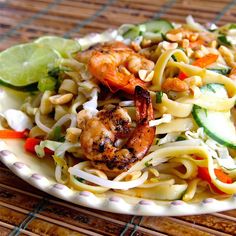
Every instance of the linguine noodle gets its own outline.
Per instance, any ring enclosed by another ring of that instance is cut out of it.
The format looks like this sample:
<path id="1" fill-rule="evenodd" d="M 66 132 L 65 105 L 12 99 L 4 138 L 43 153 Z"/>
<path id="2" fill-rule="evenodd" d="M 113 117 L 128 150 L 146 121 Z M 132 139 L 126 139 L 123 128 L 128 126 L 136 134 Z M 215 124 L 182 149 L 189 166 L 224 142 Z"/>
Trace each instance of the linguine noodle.
<path id="1" fill-rule="evenodd" d="M 231 112 L 234 108 L 236 97 L 236 85 L 234 77 L 236 62 L 228 62 L 220 49 L 226 46 L 231 54 L 235 56 L 235 46 L 222 45 L 217 39 L 218 34 L 221 34 L 220 28 L 212 33 L 189 18 L 186 24 L 166 31 L 164 39 L 157 41 L 158 37 L 147 38 L 150 34 L 141 34 L 133 38 L 125 37 L 125 33 L 138 26 L 130 25 L 122 26 L 119 30 L 111 33 L 106 32 L 95 38 L 89 36 L 78 40 L 84 52 L 90 47 L 95 46 L 90 50 L 95 50 L 97 43 L 112 42 L 120 41 L 139 54 L 151 61 L 155 64 L 154 68 L 142 71 L 135 75 L 143 83 L 147 83 L 146 89 L 150 92 L 154 115 L 154 119 L 150 121 L 149 125 L 155 127 L 155 137 L 149 150 L 142 159 L 133 163 L 131 167 L 119 173 L 115 173 L 106 169 L 96 168 L 96 163 L 86 158 L 80 139 L 81 135 L 88 120 L 97 116 L 100 111 L 110 106 L 114 107 L 118 105 L 128 113 L 132 129 L 136 128 L 136 110 L 133 95 L 103 83 L 92 74 L 89 68 L 89 60 L 81 52 L 66 59 L 61 59 L 57 62 L 60 69 L 59 77 L 61 81 L 58 87 L 51 91 L 44 91 L 29 99 L 22 105 L 22 111 L 30 117 L 34 125 L 28 136 L 43 140 L 34 148 L 38 156 L 44 159 L 44 147 L 52 151 L 55 164 L 55 177 L 57 181 L 78 190 L 86 190 L 96 193 L 104 193 L 108 191 L 115 191 L 127 195 L 151 199 L 164 200 L 182 199 L 186 201 L 193 200 L 202 190 L 211 194 L 236 194 L 235 155 L 235 147 L 224 145 L 210 137 L 196 121 L 192 114 L 197 105 L 206 111 L 211 111 L 228 114 L 230 119 L 234 118 Z M 225 96 L 213 96 L 212 93 L 203 92 L 202 88 L 210 84 L 221 84 L 225 91 Z M 206 63 L 204 67 L 197 65 L 198 59 L 206 60 L 213 50 L 217 56 L 214 62 Z M 121 149 L 128 139 L 120 137 L 114 144 Z M 130 66 L 116 68 L 128 76 L 132 73 Z M 216 173 L 216 169 L 231 178 L 232 182 L 227 182 Z M 216 73 L 216 69 L 222 72 L 226 67 L 232 70 L 225 74 Z M 208 177 L 200 175 L 200 170 L 206 170 Z M 180 39 L 173 39 L 178 32 L 182 35 Z M 228 162 L 232 163 L 233 168 L 229 169 Z M 216 42 L 216 47 L 212 46 L 212 40 Z M 184 74 L 184 78 L 180 78 L 181 73 Z M 146 77 L 151 82 L 145 82 Z"/>

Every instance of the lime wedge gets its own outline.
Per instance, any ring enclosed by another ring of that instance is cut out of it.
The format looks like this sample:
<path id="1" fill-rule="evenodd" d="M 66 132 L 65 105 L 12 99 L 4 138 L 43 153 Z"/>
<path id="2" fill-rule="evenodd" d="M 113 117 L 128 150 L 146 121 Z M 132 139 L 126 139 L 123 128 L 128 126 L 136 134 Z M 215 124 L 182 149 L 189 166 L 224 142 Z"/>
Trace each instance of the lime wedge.
<path id="1" fill-rule="evenodd" d="M 45 45 L 57 51 L 61 54 L 61 56 L 66 58 L 70 56 L 73 53 L 80 50 L 81 48 L 80 44 L 75 40 L 62 38 L 63 37 L 51 36 L 43 36 L 34 41 L 43 45 Z"/>
<path id="2" fill-rule="evenodd" d="M 60 56 L 56 51 L 42 45 L 34 43 L 24 44 L 18 45 L 11 47 L 0 53 L 0 80 L 8 84 L 15 86 L 26 86 L 33 83 L 38 82 L 41 77 L 47 76 L 48 67 L 53 65 L 56 59 L 60 57 Z"/>

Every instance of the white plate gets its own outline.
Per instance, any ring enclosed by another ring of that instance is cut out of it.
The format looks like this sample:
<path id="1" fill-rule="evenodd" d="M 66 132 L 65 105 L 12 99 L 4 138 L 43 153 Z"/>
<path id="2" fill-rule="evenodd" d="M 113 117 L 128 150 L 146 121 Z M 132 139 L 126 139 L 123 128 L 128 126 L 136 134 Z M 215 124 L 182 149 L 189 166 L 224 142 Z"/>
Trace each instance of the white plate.
<path id="1" fill-rule="evenodd" d="M 215 199 L 213 195 L 203 195 L 189 203 L 178 200 L 174 201 L 159 201 L 137 198 L 124 195 L 115 192 L 109 191 L 104 194 L 94 195 L 93 193 L 86 191 L 81 191 L 81 192 L 70 189 L 67 186 L 57 183 L 54 177 L 54 164 L 52 159 L 48 158 L 40 159 L 25 152 L 23 147 L 24 143 L 22 140 L 7 140 L 3 141 L 0 141 L 0 160 L 18 176 L 30 184 L 37 188 L 61 199 L 80 205 L 92 208 L 118 213 L 138 215 L 163 216 L 173 216 L 199 214 L 228 210 L 236 208 L 236 195 L 229 198 L 221 199 Z M 23 101 L 27 95 L 26 93 L 18 92 L 0 86 L 0 97 L 2 102 L 0 104 L 0 113 L 9 108 L 19 108 Z"/>
<path id="2" fill-rule="evenodd" d="M 4 141 L 0 141 L 0 160 L 18 176 L 33 186 L 54 196 L 73 203 L 91 208 L 117 213 L 138 215 L 159 216 L 174 216 L 198 214 L 210 213 L 218 211 L 224 211 L 236 208 L 236 195 L 226 199 L 221 200 L 207 197 L 197 200 L 191 203 L 187 203 L 179 200 L 173 201 L 158 201 L 131 197 L 123 195 L 110 191 L 105 194 L 94 195 L 93 193 L 86 191 L 81 191 L 81 192 L 70 189 L 67 186 L 57 183 L 54 178 L 54 171 L 53 162 L 49 159 L 40 159 L 24 152 L 23 145 L 23 141 L 6 140 Z"/>

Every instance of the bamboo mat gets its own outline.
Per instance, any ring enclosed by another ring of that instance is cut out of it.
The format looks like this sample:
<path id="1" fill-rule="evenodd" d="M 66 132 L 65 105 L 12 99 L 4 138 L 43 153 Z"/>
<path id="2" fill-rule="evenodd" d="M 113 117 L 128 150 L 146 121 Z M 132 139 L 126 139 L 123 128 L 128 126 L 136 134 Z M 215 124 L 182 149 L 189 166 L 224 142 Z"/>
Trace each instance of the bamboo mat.
<path id="1" fill-rule="evenodd" d="M 178 236 L 187 235 L 202 236 L 217 235 L 221 236 L 228 235 L 236 235 L 236 210 L 212 214 L 178 217 L 148 217 L 114 214 L 90 209 L 65 202 L 48 195 L 32 187 L 13 174 L 0 163 L 0 236 L 11 235 L 99 235 L 134 235 L 138 236 L 153 235 L 169 235 Z M 186 16 L 190 14 L 201 23 L 213 22 L 221 25 L 231 21 L 235 23 L 236 5 L 236 0 L 232 1 L 224 0 L 208 1 L 184 0 L 180 1 L 171 0 L 167 1 L 147 0 L 138 0 L 134 1 L 124 0 L 120 1 L 112 0 L 41 0 L 0 0 L 0 51 L 12 45 L 29 41 L 42 35 L 58 35 L 66 37 L 79 37 L 92 32 L 101 32 L 109 28 L 115 28 L 124 23 L 139 23 L 154 18 L 164 18 L 178 22 L 184 22 Z"/>

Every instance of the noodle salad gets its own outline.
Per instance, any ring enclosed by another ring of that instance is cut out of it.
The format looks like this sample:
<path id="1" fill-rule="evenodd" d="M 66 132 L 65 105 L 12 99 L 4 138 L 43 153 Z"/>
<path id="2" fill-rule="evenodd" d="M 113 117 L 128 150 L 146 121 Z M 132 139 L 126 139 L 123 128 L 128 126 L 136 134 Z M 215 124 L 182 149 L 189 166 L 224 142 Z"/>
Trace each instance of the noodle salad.
<path id="1" fill-rule="evenodd" d="M 55 180 L 76 190 L 86 190 L 95 193 L 103 193 L 113 191 L 131 196 L 159 200 L 172 200 L 181 199 L 185 201 L 193 200 L 198 194 L 208 193 L 214 196 L 227 196 L 236 193 L 236 138 L 235 123 L 236 77 L 236 24 L 230 24 L 220 27 L 213 25 L 208 27 L 196 23 L 192 17 L 188 16 L 185 24 L 172 23 L 166 20 L 154 20 L 138 25 L 126 24 L 115 30 L 110 30 L 100 34 L 92 34 L 80 39 L 65 39 L 53 36 L 42 37 L 31 43 L 14 46 L 0 53 L 0 79 L 1 89 L 14 99 L 18 106 L 8 107 L 1 105 L 1 123 L 0 138 L 24 139 L 24 151 L 33 154 L 32 158 L 51 159 L 55 164 Z M 18 93 L 24 94 L 21 102 Z"/>

